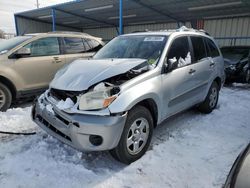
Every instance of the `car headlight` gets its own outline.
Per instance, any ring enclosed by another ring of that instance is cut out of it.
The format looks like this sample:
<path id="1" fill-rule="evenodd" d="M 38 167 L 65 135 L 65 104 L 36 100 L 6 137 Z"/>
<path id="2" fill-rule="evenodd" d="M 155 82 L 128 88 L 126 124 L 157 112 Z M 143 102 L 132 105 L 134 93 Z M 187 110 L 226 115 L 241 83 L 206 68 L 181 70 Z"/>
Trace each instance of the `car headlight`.
<path id="1" fill-rule="evenodd" d="M 80 97 L 79 105 L 79 109 L 82 110 L 96 110 L 105 108 L 109 106 L 117 97 L 117 92 L 114 92 L 114 88 L 110 87 L 105 89 L 99 90 L 93 90 L 85 94 Z"/>

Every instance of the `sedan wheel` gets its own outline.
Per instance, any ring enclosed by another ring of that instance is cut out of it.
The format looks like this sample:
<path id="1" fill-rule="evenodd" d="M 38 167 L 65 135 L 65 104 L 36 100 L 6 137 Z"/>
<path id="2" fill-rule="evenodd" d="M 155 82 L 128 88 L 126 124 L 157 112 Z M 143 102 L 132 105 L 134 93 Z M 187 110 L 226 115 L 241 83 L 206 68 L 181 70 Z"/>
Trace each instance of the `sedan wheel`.
<path id="1" fill-rule="evenodd" d="M 5 105 L 6 101 L 6 96 L 3 90 L 1 88 L 0 91 L 0 108 L 1 110 L 4 105 Z"/>
<path id="2" fill-rule="evenodd" d="M 12 100 L 12 95 L 8 87 L 7 88 L 4 84 L 0 83 L 0 111 L 5 111 L 10 107 Z"/>

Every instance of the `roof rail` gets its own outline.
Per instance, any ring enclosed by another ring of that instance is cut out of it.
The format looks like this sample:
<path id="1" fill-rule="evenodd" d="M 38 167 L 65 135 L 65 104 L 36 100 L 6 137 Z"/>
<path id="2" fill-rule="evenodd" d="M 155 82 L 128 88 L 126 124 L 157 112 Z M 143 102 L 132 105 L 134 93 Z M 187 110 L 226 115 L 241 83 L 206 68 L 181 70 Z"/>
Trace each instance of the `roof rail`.
<path id="1" fill-rule="evenodd" d="M 66 31 L 51 31 L 47 33 L 50 34 L 74 34 L 83 35 L 92 36 L 86 33 L 80 32 Z"/>
<path id="2" fill-rule="evenodd" d="M 191 28 L 187 28 L 186 26 L 183 26 L 176 30 L 177 31 L 190 31 L 203 33 L 209 36 L 210 36 L 210 34 L 204 30 L 200 29 L 199 30 Z"/>

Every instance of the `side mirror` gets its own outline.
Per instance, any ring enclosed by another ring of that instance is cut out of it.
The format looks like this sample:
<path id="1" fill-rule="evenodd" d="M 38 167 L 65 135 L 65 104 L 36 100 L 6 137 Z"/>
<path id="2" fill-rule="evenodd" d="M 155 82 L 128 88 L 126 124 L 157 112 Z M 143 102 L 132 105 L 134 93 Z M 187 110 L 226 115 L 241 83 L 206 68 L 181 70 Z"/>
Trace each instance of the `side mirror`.
<path id="1" fill-rule="evenodd" d="M 28 56 L 32 53 L 31 52 L 30 48 L 27 48 L 23 47 L 21 48 L 11 55 L 10 54 L 9 59 L 14 59 Z"/>
<path id="2" fill-rule="evenodd" d="M 165 72 L 170 72 L 176 68 L 177 66 L 177 60 L 175 57 L 171 59 L 166 58 L 164 62 Z"/>
<path id="3" fill-rule="evenodd" d="M 15 54 L 19 56 L 27 56 L 31 54 L 31 52 L 30 48 L 27 48 L 23 47 L 21 48 L 18 50 L 17 50 Z"/>

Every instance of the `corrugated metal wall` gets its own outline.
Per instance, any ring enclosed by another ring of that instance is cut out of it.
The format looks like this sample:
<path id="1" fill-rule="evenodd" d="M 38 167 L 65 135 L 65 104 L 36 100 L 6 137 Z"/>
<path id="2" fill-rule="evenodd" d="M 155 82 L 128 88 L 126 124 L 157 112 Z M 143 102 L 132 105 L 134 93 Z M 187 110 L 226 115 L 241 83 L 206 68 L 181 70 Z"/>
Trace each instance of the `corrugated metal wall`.
<path id="1" fill-rule="evenodd" d="M 130 33 L 136 31 L 142 31 L 147 30 L 154 31 L 166 29 L 173 29 L 178 28 L 178 24 L 174 22 L 175 23 L 170 23 L 154 24 L 136 25 L 129 26 L 125 26 L 124 29 L 124 33 Z M 111 27 L 109 28 L 86 29 L 82 31 L 85 32 L 89 34 L 103 38 L 104 41 L 108 41 L 118 35 L 118 28 Z M 188 27 L 191 27 L 191 25 L 188 21 L 185 25 Z"/>
<path id="2" fill-rule="evenodd" d="M 204 29 L 208 32 L 214 37 L 215 37 L 217 41 L 220 46 L 237 45 L 250 45 L 250 38 L 246 39 L 247 38 L 236 38 L 239 37 L 250 37 L 250 17 L 243 17 L 239 18 L 220 19 L 214 20 L 205 20 L 204 25 Z M 52 24 L 49 24 L 17 17 L 17 25 L 19 29 L 19 34 L 28 33 L 47 32 L 52 30 Z M 160 24 L 155 24 L 133 25 L 124 27 L 124 33 L 130 33 L 136 31 L 142 31 L 147 29 L 152 31 L 157 30 L 170 29 L 174 29 L 178 27 L 177 23 L 162 23 Z M 106 28 L 86 29 L 82 31 L 92 35 L 100 37 L 104 39 L 104 41 L 108 41 L 118 35 L 118 28 L 111 27 L 113 28 Z M 57 26 L 56 28 L 57 30 L 72 31 L 78 31 L 69 27 L 65 27 Z M 188 21 L 186 24 L 187 27 L 191 27 L 191 25 Z M 226 37 L 226 39 L 220 39 Z"/>
<path id="3" fill-rule="evenodd" d="M 45 22 L 40 22 L 24 18 L 16 17 L 17 24 L 19 35 L 22 35 L 28 33 L 37 33 L 48 32 L 52 30 L 52 24 L 44 23 Z M 69 31 L 78 31 L 80 30 L 76 30 L 69 27 L 56 26 L 57 31 L 58 30 Z"/>
<path id="4" fill-rule="evenodd" d="M 216 38 L 223 38 L 227 37 L 231 39 L 216 39 L 218 43 L 220 46 L 237 45 L 250 45 L 250 38 L 248 39 L 242 38 L 244 39 L 235 39 L 235 37 L 250 37 L 250 17 L 245 17 L 243 18 L 233 18 L 227 19 L 209 20 L 205 20 L 204 25 L 204 30 L 206 30 L 212 36 Z M 156 30 L 167 29 L 173 29 L 177 28 L 177 23 L 165 23 L 161 24 L 154 24 L 140 25 L 128 26 L 124 27 L 124 33 L 130 33 L 134 31 L 142 31 L 147 29 L 152 31 Z M 114 28 L 98 28 L 96 29 L 90 29 L 82 30 L 85 32 L 102 38 L 107 41 L 117 36 L 117 30 Z M 190 23 L 186 23 L 187 28 L 188 27 L 192 27 Z"/>
<path id="5" fill-rule="evenodd" d="M 227 38 L 234 37 L 250 37 L 250 17 L 246 17 L 242 18 L 232 18 L 228 19 L 212 20 L 206 20 L 204 25 L 204 29 L 211 35 L 216 38 L 229 37 Z M 217 40 L 219 45 L 221 46 L 236 45 L 250 45 L 250 38 L 248 39 L 243 38 L 243 39 L 237 38 L 239 39 L 219 39 Z"/>

